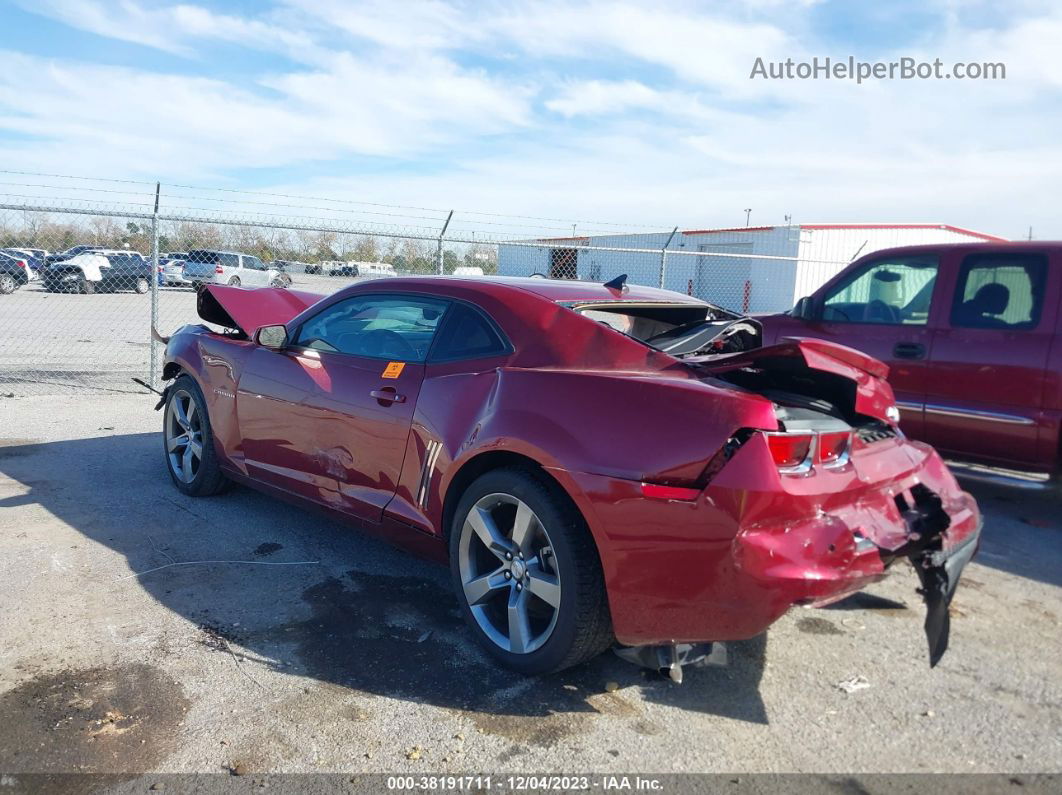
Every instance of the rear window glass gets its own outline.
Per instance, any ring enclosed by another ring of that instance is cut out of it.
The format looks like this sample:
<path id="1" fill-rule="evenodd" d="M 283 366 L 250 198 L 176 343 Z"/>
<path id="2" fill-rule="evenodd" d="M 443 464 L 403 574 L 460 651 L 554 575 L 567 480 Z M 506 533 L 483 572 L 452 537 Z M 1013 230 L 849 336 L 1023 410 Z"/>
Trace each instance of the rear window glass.
<path id="1" fill-rule="evenodd" d="M 1046 256 L 1040 254 L 986 254 L 967 257 L 961 269 L 950 321 L 954 327 L 1010 329 L 1033 329 L 1038 324 L 1043 306 L 1047 266 Z"/>

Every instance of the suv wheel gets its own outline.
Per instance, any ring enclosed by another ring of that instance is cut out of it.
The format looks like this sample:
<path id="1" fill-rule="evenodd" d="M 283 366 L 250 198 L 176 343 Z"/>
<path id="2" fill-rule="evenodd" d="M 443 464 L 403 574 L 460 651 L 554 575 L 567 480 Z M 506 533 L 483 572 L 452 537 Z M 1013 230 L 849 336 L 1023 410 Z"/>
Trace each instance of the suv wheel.
<path id="1" fill-rule="evenodd" d="M 241 285 L 241 280 L 238 276 L 234 276 L 228 281 L 228 285 L 231 286 L 237 287 Z"/>
<path id="2" fill-rule="evenodd" d="M 141 277 L 136 279 L 134 287 L 135 292 L 139 294 L 146 294 L 150 288 L 150 284 L 146 278 Z"/>
<path id="3" fill-rule="evenodd" d="M 80 281 L 79 290 L 82 294 L 90 295 L 96 292 L 96 284 L 92 281 L 82 276 Z"/>
<path id="4" fill-rule="evenodd" d="M 476 480 L 465 492 L 456 510 L 450 534 L 450 559 L 452 574 L 461 610 L 474 635 L 488 653 L 504 665 L 530 676 L 562 670 L 590 659 L 608 647 L 613 639 L 602 572 L 597 552 L 581 514 L 555 484 L 542 474 L 517 467 L 490 471 Z"/>
<path id="5" fill-rule="evenodd" d="M 14 293 L 18 286 L 14 278 L 9 274 L 3 273 L 5 274 L 0 274 L 0 294 L 8 295 Z"/>

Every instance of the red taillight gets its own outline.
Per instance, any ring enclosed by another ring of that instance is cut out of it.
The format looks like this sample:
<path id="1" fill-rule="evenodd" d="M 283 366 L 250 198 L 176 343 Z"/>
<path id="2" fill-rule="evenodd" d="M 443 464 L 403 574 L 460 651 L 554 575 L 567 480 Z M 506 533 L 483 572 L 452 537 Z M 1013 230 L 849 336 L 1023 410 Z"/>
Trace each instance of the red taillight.
<path id="1" fill-rule="evenodd" d="M 817 460 L 822 466 L 842 466 L 847 459 L 852 439 L 852 431 L 837 431 L 819 434 Z"/>
<path id="2" fill-rule="evenodd" d="M 160 265 L 159 265 L 157 269 L 159 273 L 162 273 L 164 270 L 164 266 Z"/>
<path id="3" fill-rule="evenodd" d="M 641 485 L 643 496 L 658 499 L 691 501 L 696 500 L 700 493 L 699 489 L 693 488 L 677 487 L 643 482 Z"/>
<path id="4" fill-rule="evenodd" d="M 218 274 L 223 274 L 224 272 L 223 268 L 220 264 L 215 266 L 215 273 Z"/>
<path id="5" fill-rule="evenodd" d="M 815 437 L 813 433 L 781 433 L 765 433 L 770 453 L 777 468 L 783 471 L 793 471 L 810 465 L 810 454 Z"/>
<path id="6" fill-rule="evenodd" d="M 22 260 L 16 260 L 17 264 L 20 268 L 25 269 L 27 268 L 27 264 L 26 261 Z"/>

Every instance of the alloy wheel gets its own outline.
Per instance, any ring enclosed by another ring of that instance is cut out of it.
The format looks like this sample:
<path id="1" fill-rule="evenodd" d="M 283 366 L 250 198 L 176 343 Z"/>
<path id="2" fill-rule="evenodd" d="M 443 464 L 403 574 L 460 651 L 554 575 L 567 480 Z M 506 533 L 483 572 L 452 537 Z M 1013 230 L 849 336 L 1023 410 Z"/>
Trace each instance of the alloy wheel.
<path id="1" fill-rule="evenodd" d="M 184 390 L 179 390 L 174 395 L 167 408 L 166 425 L 166 442 L 167 454 L 170 466 L 176 477 L 185 483 L 191 483 L 195 478 L 202 463 L 203 447 L 202 417 L 191 394 Z"/>
<path id="2" fill-rule="evenodd" d="M 557 623 L 562 593 L 562 587 L 552 545 L 545 527 L 528 505 L 512 495 L 497 493 L 484 496 L 472 506 L 462 526 L 458 554 L 458 562 L 463 595 L 478 626 L 491 641 L 504 650 L 516 654 L 528 654 L 542 647 L 549 639 Z"/>

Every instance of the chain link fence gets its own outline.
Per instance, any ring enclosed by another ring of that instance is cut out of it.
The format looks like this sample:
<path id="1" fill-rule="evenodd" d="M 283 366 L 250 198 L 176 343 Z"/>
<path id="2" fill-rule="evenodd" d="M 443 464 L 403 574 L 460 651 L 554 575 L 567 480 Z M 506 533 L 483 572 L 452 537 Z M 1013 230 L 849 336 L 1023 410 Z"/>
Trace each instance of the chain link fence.
<path id="1" fill-rule="evenodd" d="M 863 252 L 892 245 L 938 239 L 944 227 L 928 228 L 916 240 L 901 227 L 883 228 L 792 225 L 722 229 L 633 229 L 630 225 L 399 206 L 341 199 L 311 199 L 283 194 L 0 172 L 9 174 L 0 197 L 0 395 L 24 395 L 144 391 L 134 378 L 157 385 L 162 349 L 151 337 L 152 327 L 167 335 L 183 324 L 201 322 L 196 313 L 196 287 L 216 282 L 252 287 L 282 287 L 327 294 L 361 280 L 384 276 L 429 274 L 531 276 L 604 282 L 626 273 L 630 282 L 675 290 L 744 313 L 785 311 Z"/>

